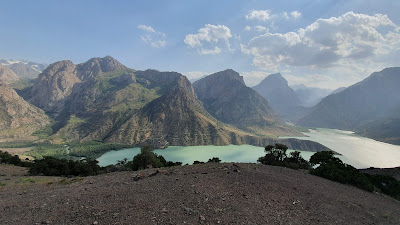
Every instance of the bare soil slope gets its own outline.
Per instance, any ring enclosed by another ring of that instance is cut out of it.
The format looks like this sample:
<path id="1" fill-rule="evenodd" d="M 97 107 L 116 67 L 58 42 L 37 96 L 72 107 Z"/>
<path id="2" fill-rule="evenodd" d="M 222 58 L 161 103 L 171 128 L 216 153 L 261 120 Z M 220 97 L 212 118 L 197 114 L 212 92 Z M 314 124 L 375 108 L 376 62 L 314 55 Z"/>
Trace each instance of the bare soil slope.
<path id="1" fill-rule="evenodd" d="M 0 186 L 0 224 L 197 224 L 400 224 L 400 202 L 386 196 L 368 192 L 310 175 L 306 172 L 277 167 L 254 164 L 229 164 L 207 163 L 209 164 L 168 168 L 160 170 L 152 169 L 137 172 L 120 172 L 79 179 L 71 178 L 46 185 L 42 184 L 23 186 Z M 139 179 L 135 177 L 143 175 L 143 178 Z"/>

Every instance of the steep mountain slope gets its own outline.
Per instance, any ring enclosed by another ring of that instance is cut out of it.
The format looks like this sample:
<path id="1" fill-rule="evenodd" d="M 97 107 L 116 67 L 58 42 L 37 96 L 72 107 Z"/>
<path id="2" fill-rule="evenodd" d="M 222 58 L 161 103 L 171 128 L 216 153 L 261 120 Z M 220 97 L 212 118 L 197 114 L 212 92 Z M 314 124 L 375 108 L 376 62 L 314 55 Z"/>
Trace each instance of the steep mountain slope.
<path id="1" fill-rule="evenodd" d="M 100 74 L 124 69 L 127 68 L 111 57 L 108 56 L 103 58 L 94 58 L 85 63 L 74 65 L 71 61 L 67 60 L 54 63 L 47 67 L 39 76 L 31 90 L 23 97 L 31 103 L 41 108 L 51 115 L 56 116 L 63 110 L 65 102 L 71 95 L 76 84 L 83 82 L 91 82 L 94 78 Z"/>
<path id="2" fill-rule="evenodd" d="M 208 76 L 194 83 L 193 86 L 197 96 L 209 113 L 217 119 L 225 123 L 230 124 L 246 131 L 263 135 L 273 136 L 286 135 L 301 135 L 301 133 L 291 129 L 286 126 L 264 98 L 255 91 L 245 85 L 243 77 L 233 70 L 225 70 Z"/>
<path id="3" fill-rule="evenodd" d="M 12 88 L 5 84 L 0 84 L 0 138 L 16 138 L 28 136 L 34 132 L 39 130 L 50 124 L 50 119 L 46 116 L 44 112 L 38 108 L 33 106 L 28 103 L 15 92 Z"/>
<path id="4" fill-rule="evenodd" d="M 0 83 L 4 83 L 9 84 L 14 82 L 18 80 L 19 80 L 19 78 L 13 71 L 6 67 L 0 64 Z"/>
<path id="5" fill-rule="evenodd" d="M 289 87 L 286 79 L 282 77 L 280 73 L 272 74 L 268 76 L 262 81 L 257 85 L 252 88 L 255 90 L 269 102 L 274 110 L 276 110 L 279 115 L 286 120 L 288 119 L 295 109 L 295 107 L 300 105 L 300 101 L 293 89 Z"/>
<path id="6" fill-rule="evenodd" d="M 326 97 L 312 109 L 310 113 L 298 121 L 298 124 L 306 126 L 334 128 L 340 129 L 360 131 L 367 136 L 375 136 L 371 133 L 384 133 L 386 129 L 383 122 L 379 122 L 390 118 L 393 114 L 394 108 L 400 105 L 400 67 L 394 67 L 392 68 L 387 68 L 379 72 L 372 73 L 369 77 L 358 83 L 353 85 L 338 93 Z M 400 131 L 396 128 L 393 133 L 396 137 L 400 137 Z M 365 129 L 370 122 L 372 127 L 376 127 L 373 129 Z M 382 131 L 373 130 L 378 129 Z"/>

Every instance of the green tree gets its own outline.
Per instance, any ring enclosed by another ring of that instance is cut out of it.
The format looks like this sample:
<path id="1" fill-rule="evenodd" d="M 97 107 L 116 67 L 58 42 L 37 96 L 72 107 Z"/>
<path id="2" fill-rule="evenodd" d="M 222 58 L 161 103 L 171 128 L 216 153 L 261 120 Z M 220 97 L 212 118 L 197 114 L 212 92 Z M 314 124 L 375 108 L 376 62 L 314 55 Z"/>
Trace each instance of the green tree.
<path id="1" fill-rule="evenodd" d="M 132 162 L 131 164 L 132 170 L 136 171 L 137 170 L 145 169 L 150 166 L 154 168 L 159 168 L 164 166 L 166 161 L 162 156 L 158 156 L 156 153 L 152 152 L 150 146 L 145 146 L 141 148 L 141 153 L 140 153 L 134 157 Z"/>

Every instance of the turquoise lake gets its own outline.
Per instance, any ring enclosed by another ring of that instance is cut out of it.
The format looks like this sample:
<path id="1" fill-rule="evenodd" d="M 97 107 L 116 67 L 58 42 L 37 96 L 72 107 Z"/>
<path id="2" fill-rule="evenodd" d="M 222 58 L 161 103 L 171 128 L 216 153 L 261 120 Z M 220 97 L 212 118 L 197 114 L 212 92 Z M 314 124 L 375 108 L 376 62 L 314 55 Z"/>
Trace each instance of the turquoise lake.
<path id="1" fill-rule="evenodd" d="M 340 158 L 345 162 L 357 168 L 378 167 L 393 167 L 400 166 L 400 146 L 385 143 L 377 141 L 357 135 L 350 131 L 345 131 L 333 129 L 318 129 L 303 133 L 308 137 L 295 137 L 299 139 L 316 141 L 341 154 Z M 158 149 L 154 152 L 163 156 L 166 160 L 173 161 L 179 161 L 185 164 L 192 164 L 194 160 L 205 161 L 213 157 L 219 157 L 224 162 L 250 162 L 255 163 L 259 157 L 265 155 L 264 148 L 250 145 L 228 145 L 226 146 L 170 146 L 166 149 Z M 126 158 L 130 160 L 140 152 L 140 148 L 131 148 L 127 149 L 107 152 L 97 159 L 100 166 L 104 166 L 117 163 L 117 161 Z M 314 152 L 300 151 L 302 156 L 307 160 L 314 154 Z"/>

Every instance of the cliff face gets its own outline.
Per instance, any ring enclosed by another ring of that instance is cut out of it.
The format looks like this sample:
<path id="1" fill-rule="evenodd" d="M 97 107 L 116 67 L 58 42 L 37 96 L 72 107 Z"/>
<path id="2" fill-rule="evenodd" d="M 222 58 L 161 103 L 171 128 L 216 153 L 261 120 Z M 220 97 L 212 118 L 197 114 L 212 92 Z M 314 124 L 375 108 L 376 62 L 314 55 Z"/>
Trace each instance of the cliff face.
<path id="1" fill-rule="evenodd" d="M 9 86 L 4 84 L 0 84 L 0 138 L 16 138 L 28 136 L 34 132 L 44 128 L 45 127 L 50 124 L 50 119 L 46 116 L 44 112 L 38 108 L 31 105 L 22 98 Z"/>
<path id="2" fill-rule="evenodd" d="M 63 110 L 65 103 L 73 93 L 74 87 L 80 85 L 80 83 L 89 82 L 87 83 L 93 82 L 94 78 L 102 74 L 125 69 L 127 68 L 111 57 L 108 56 L 103 58 L 94 58 L 82 64 L 74 65 L 71 61 L 67 60 L 54 63 L 47 67 L 40 75 L 29 93 L 25 97 L 28 101 L 44 110 L 52 116 L 56 116 Z M 79 88 L 75 88 L 76 91 L 79 91 Z"/>
<path id="3" fill-rule="evenodd" d="M 287 127 L 280 118 L 270 106 L 267 100 L 266 100 L 254 90 L 246 86 L 241 76 L 236 72 L 232 70 L 226 70 L 208 76 L 200 80 L 196 81 L 193 85 L 196 93 L 199 99 L 203 104 L 206 110 L 217 119 L 225 123 L 230 124 L 238 128 L 254 133 L 271 136 L 288 135 L 300 135 L 302 134 Z"/>

